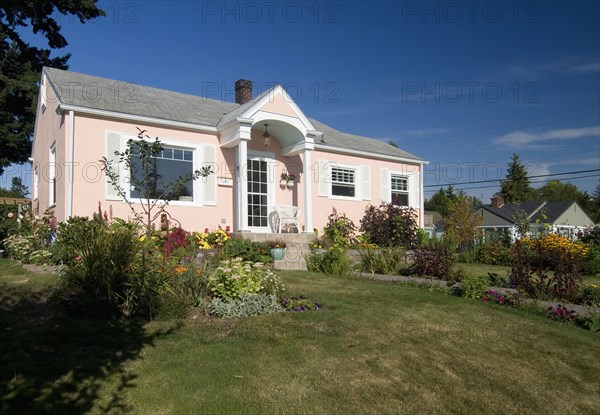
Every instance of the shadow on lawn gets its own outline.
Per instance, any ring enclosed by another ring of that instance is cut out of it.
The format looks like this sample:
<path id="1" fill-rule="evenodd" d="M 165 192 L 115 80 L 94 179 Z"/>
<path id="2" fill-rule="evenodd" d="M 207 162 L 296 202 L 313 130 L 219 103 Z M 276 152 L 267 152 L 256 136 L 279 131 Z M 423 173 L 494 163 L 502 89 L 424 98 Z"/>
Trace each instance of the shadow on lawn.
<path id="1" fill-rule="evenodd" d="M 135 387 L 136 375 L 125 371 L 124 364 L 140 357 L 144 346 L 153 346 L 156 339 L 168 335 L 178 328 L 151 333 L 146 330 L 143 321 L 113 319 L 109 320 L 76 320 L 67 315 L 62 308 L 48 299 L 51 293 L 47 291 L 13 293 L 6 285 L 0 287 L 0 413 L 13 414 L 37 413 L 52 414 L 78 414 L 87 412 L 93 408 L 103 413 L 122 413 L 131 410 L 124 401 L 127 389 Z"/>

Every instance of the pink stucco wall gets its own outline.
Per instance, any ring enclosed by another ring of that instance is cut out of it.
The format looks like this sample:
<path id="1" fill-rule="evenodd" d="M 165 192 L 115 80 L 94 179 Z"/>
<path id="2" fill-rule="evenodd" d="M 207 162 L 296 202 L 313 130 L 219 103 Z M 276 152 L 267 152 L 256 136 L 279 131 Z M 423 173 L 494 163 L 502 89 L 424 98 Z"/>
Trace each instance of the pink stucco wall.
<path id="1" fill-rule="evenodd" d="M 68 115 L 58 115 L 56 111 L 58 103 L 49 101 L 44 112 L 38 107 L 38 112 L 34 134 L 35 138 L 31 156 L 34 161 L 32 168 L 32 172 L 37 168 L 39 172 L 39 188 L 38 197 L 31 202 L 34 215 L 42 215 L 49 207 L 50 184 L 49 179 L 50 170 L 49 159 L 49 152 L 52 144 L 56 143 L 57 184 L 56 189 L 56 204 L 51 209 L 59 221 L 65 221 L 66 173 L 64 168 L 67 143 L 67 133 Z M 34 183 L 35 177 L 32 173 L 30 187 L 33 198 Z"/>
<path id="2" fill-rule="evenodd" d="M 173 129 L 138 123 L 130 123 L 80 115 L 76 117 L 75 133 L 74 159 L 77 164 L 74 170 L 75 179 L 73 186 L 74 196 L 73 215 L 87 216 L 98 210 L 98 202 L 102 202 L 102 209 L 107 211 L 111 208 L 115 216 L 125 218 L 131 217 L 131 212 L 128 206 L 123 202 L 107 199 L 105 195 L 105 177 L 100 171 L 99 159 L 105 154 L 106 133 L 109 131 L 124 134 L 137 135 L 136 126 L 146 131 L 152 137 L 158 136 L 162 141 L 173 141 L 192 144 L 214 144 L 217 148 L 217 176 L 231 176 L 231 172 L 235 171 L 235 149 L 222 149 L 218 147 L 218 137 L 214 134 Z M 169 213 L 187 229 L 201 230 L 206 227 L 213 228 L 220 224 L 233 225 L 233 198 L 234 186 L 217 186 L 217 206 L 199 206 L 174 202 L 168 208 Z"/>
<path id="3" fill-rule="evenodd" d="M 152 137 L 158 136 L 162 141 L 171 141 L 185 145 L 206 144 L 212 145 L 216 148 L 217 177 L 234 178 L 233 186 L 217 185 L 217 206 L 212 206 L 181 202 L 173 202 L 167 210 L 188 230 L 200 230 L 214 228 L 219 224 L 234 227 L 236 192 L 235 178 L 236 148 L 220 148 L 218 134 L 110 119 L 75 113 L 74 124 L 74 162 L 72 215 L 88 216 L 97 211 L 99 202 L 103 211 L 112 210 L 114 216 L 127 219 L 132 216 L 129 208 L 124 202 L 107 196 L 105 176 L 101 171 L 100 158 L 106 155 L 106 137 L 110 132 L 134 136 L 138 133 L 135 127 L 143 128 Z M 268 148 L 264 144 L 262 128 L 252 129 L 251 139 L 248 143 L 248 155 L 257 154 L 271 159 L 272 198 L 271 205 L 295 205 L 304 210 L 304 184 L 306 168 L 311 170 L 312 182 L 313 227 L 321 231 L 333 209 L 348 216 L 358 225 L 368 204 L 379 205 L 381 198 L 381 168 L 412 173 L 418 172 L 420 166 L 364 157 L 316 150 L 312 152 L 312 166 L 304 166 L 302 156 L 282 156 L 280 143 L 275 136 Z M 66 161 L 69 116 L 56 114 L 56 104 L 50 104 L 44 113 L 38 112 L 33 157 L 40 170 L 39 198 L 33 202 L 35 212 L 42 213 L 48 206 L 49 193 L 47 166 L 50 145 L 56 141 L 58 171 L 57 194 L 54 214 L 60 222 L 65 220 L 68 181 Z M 319 160 L 357 166 L 369 166 L 371 173 L 371 196 L 369 200 L 352 200 L 341 198 L 319 196 L 318 167 Z M 262 109 L 286 115 L 293 115 L 293 111 L 281 95 L 277 95 Z M 291 189 L 279 185 L 280 175 L 284 171 L 297 176 L 295 187 Z M 301 216 L 301 225 L 304 225 L 304 211 Z"/>
<path id="4" fill-rule="evenodd" d="M 359 222 L 362 217 L 367 206 L 371 204 L 377 206 L 381 203 L 381 181 L 380 168 L 409 173 L 419 173 L 419 165 L 407 164 L 382 160 L 315 150 L 312 155 L 313 167 L 313 172 L 318 172 L 317 164 L 319 159 L 326 160 L 330 163 L 338 163 L 359 166 L 369 166 L 371 175 L 371 195 L 370 200 L 350 200 L 338 197 L 331 197 L 319 196 L 318 191 L 319 183 L 315 173 L 313 177 L 313 225 L 320 231 L 326 225 L 328 215 L 332 213 L 334 207 L 340 215 L 343 213 L 348 217 L 354 221 L 358 228 Z M 419 224 L 420 209 L 416 209 L 418 217 L 416 219 Z"/>

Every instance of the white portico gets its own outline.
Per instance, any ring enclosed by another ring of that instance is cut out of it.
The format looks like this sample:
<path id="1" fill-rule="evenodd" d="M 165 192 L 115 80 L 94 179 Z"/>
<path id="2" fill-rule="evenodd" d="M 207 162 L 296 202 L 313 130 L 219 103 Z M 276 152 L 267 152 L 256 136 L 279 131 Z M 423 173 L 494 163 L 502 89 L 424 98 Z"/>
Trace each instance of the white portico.
<path id="1" fill-rule="evenodd" d="M 238 111 L 227 119 L 223 119 L 219 126 L 221 148 L 236 148 L 235 197 L 235 230 L 243 232 L 271 232 L 268 222 L 268 217 L 273 211 L 273 206 L 289 195 L 283 194 L 278 185 L 279 181 L 278 172 L 286 171 L 297 176 L 297 186 L 291 202 L 296 205 L 301 201 L 301 225 L 305 233 L 313 233 L 312 183 L 315 179 L 311 170 L 313 145 L 322 135 L 301 111 L 281 86 L 276 86 L 258 97 L 241 106 Z"/>

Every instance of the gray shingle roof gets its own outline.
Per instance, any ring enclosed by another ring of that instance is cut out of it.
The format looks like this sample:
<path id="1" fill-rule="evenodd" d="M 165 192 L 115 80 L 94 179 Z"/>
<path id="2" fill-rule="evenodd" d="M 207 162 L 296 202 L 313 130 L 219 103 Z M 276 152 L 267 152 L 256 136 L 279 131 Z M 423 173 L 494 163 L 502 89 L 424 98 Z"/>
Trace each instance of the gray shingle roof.
<path id="1" fill-rule="evenodd" d="M 61 103 L 88 108 L 161 119 L 216 127 L 220 119 L 226 114 L 237 108 L 238 104 L 150 87 L 137 85 L 78 73 L 50 68 L 43 68 L 50 82 L 53 86 Z"/>
<path id="2" fill-rule="evenodd" d="M 161 89 L 129 83 L 68 71 L 45 67 L 44 71 L 62 104 L 112 112 L 215 127 L 221 126 L 243 112 L 271 90 L 266 91 L 244 105 Z M 423 161 L 419 157 L 375 139 L 341 132 L 313 119 L 309 119 L 316 129 L 322 132 L 324 143 L 316 143 L 326 148 L 345 149 Z"/>
<path id="3" fill-rule="evenodd" d="M 417 160 L 422 160 L 422 159 L 401 149 L 379 140 L 375 139 L 341 132 L 326 125 L 312 118 L 310 120 L 318 131 L 323 132 L 323 143 L 318 142 L 316 143 L 325 147 L 329 147 L 339 148 L 385 155 Z"/>
<path id="4" fill-rule="evenodd" d="M 526 213 L 528 217 L 531 216 L 529 220 L 530 223 L 535 223 L 538 219 L 546 223 L 554 223 L 575 201 L 569 201 L 545 202 L 541 201 L 525 201 L 527 202 L 515 203 L 506 203 L 500 208 L 496 208 L 489 205 L 482 205 L 481 207 L 510 222 L 515 224 L 514 215 L 519 208 Z"/>

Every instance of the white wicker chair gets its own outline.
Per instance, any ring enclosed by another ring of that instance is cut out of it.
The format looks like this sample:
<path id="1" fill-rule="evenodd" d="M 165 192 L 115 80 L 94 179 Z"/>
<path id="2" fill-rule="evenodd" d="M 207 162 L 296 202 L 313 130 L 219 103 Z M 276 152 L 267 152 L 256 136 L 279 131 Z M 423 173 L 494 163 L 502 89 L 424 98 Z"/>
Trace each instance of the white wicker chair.
<path id="1" fill-rule="evenodd" d="M 276 215 L 275 221 L 276 225 L 276 233 L 282 233 L 283 229 L 288 233 L 293 233 L 289 231 L 294 227 L 296 228 L 296 232 L 299 233 L 300 231 L 299 219 L 300 213 L 300 209 L 295 206 L 282 205 L 273 207 Z"/>

